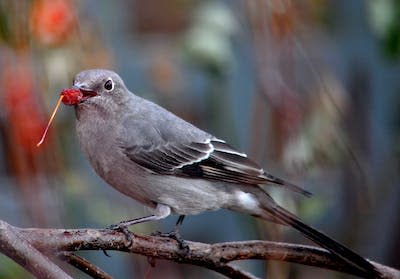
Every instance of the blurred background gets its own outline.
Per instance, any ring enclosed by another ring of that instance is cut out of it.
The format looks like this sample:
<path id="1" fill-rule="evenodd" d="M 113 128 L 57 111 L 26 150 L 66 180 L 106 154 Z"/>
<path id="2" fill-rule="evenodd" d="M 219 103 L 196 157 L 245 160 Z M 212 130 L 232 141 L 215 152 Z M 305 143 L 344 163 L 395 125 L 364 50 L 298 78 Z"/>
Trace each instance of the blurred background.
<path id="1" fill-rule="evenodd" d="M 313 198 L 306 198 L 269 186 L 269 191 L 279 203 L 313 225 L 367 257 L 387 265 L 400 268 L 400 198 L 399 175 L 400 123 L 400 2 L 395 0 L 310 0 L 206 1 L 172 0 L 168 1 L 44 0 L 0 0 L 0 219 L 20 227 L 102 228 L 125 219 L 143 216 L 148 213 L 147 209 L 108 186 L 96 175 L 80 152 L 75 133 L 73 108 L 63 106 L 57 116 L 44 145 L 40 149 L 36 147 L 61 90 L 70 86 L 73 76 L 81 70 L 98 67 L 112 69 L 118 72 L 132 91 L 165 107 L 187 120 L 223 139 L 250 155 L 267 170 L 299 185 L 314 193 Z M 260 239 L 311 244 L 293 230 L 235 213 L 221 210 L 187 218 L 182 229 L 184 239 L 213 243 L 225 241 Z M 79 253 L 117 278 L 223 278 L 218 274 L 201 268 L 160 261 L 152 268 L 145 257 L 113 252 L 110 259 L 101 252 L 88 251 Z M 351 278 L 339 273 L 287 263 L 258 261 L 246 261 L 237 264 L 263 278 Z M 6 257 L 0 255 L 0 278 L 29 278 L 29 274 Z M 170 231 L 177 218 L 171 217 L 163 221 L 135 226 L 130 229 L 138 233 L 149 234 L 155 230 Z M 84 274 L 64 265 L 75 277 L 86 278 Z"/>

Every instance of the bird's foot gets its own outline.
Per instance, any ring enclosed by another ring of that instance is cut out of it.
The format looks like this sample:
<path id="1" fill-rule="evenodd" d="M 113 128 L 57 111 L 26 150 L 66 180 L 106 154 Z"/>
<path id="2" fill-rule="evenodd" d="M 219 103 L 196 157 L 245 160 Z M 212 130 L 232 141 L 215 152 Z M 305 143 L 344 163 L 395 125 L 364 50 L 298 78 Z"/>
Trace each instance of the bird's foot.
<path id="1" fill-rule="evenodd" d="M 186 254 L 189 253 L 190 249 L 189 246 L 180 234 L 178 230 L 173 230 L 172 232 L 166 233 L 159 232 L 159 231 L 152 233 L 152 236 L 157 236 L 162 237 L 171 238 L 177 241 L 180 249 L 182 249 Z"/>
<path id="2" fill-rule="evenodd" d="M 132 234 L 129 230 L 128 227 L 123 223 L 125 222 L 121 222 L 121 223 L 109 225 L 106 229 L 107 229 L 120 232 L 123 233 L 126 239 L 128 244 L 125 246 L 129 247 L 132 245 L 133 241 Z"/>

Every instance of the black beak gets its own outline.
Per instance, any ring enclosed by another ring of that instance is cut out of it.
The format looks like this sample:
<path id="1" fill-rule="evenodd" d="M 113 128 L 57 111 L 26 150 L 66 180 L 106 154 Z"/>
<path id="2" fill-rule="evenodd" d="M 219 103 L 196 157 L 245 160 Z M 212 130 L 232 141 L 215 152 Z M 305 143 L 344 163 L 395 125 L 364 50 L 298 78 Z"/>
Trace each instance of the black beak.
<path id="1" fill-rule="evenodd" d="M 97 92 L 90 89 L 84 86 L 79 86 L 73 85 L 72 87 L 80 90 L 83 96 L 82 101 L 84 101 L 90 98 L 94 97 L 98 95 Z"/>

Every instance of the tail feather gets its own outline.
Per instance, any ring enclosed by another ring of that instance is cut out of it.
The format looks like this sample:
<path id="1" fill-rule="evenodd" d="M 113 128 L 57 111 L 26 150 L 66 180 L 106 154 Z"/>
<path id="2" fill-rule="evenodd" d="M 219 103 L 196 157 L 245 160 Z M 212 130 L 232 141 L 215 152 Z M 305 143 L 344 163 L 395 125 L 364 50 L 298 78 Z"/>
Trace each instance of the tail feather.
<path id="1" fill-rule="evenodd" d="M 331 238 L 319 231 L 309 226 L 304 223 L 294 215 L 282 208 L 278 206 L 273 209 L 272 215 L 276 218 L 279 223 L 285 224 L 294 228 L 300 232 L 305 236 L 317 244 L 326 249 L 347 262 L 351 264 L 359 269 L 363 270 L 368 278 L 381 278 L 382 276 L 376 268 L 372 264 L 362 257 L 353 251 Z"/>
<path id="2" fill-rule="evenodd" d="M 266 172 L 264 172 L 262 176 L 269 182 L 285 187 L 290 190 L 294 192 L 296 192 L 308 197 L 312 197 L 312 193 L 296 185 L 282 179 L 274 176 Z"/>

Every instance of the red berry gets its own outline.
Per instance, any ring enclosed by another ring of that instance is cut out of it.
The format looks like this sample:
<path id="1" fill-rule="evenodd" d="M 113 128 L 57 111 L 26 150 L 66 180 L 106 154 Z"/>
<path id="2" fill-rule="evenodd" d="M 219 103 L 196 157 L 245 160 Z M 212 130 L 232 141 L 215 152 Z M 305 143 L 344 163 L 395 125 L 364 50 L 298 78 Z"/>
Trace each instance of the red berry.
<path id="1" fill-rule="evenodd" d="M 62 97 L 63 96 L 62 102 L 66 105 L 75 105 L 79 103 L 82 100 L 83 96 L 82 92 L 78 89 L 69 88 L 67 89 L 63 89 L 61 93 Z"/>

